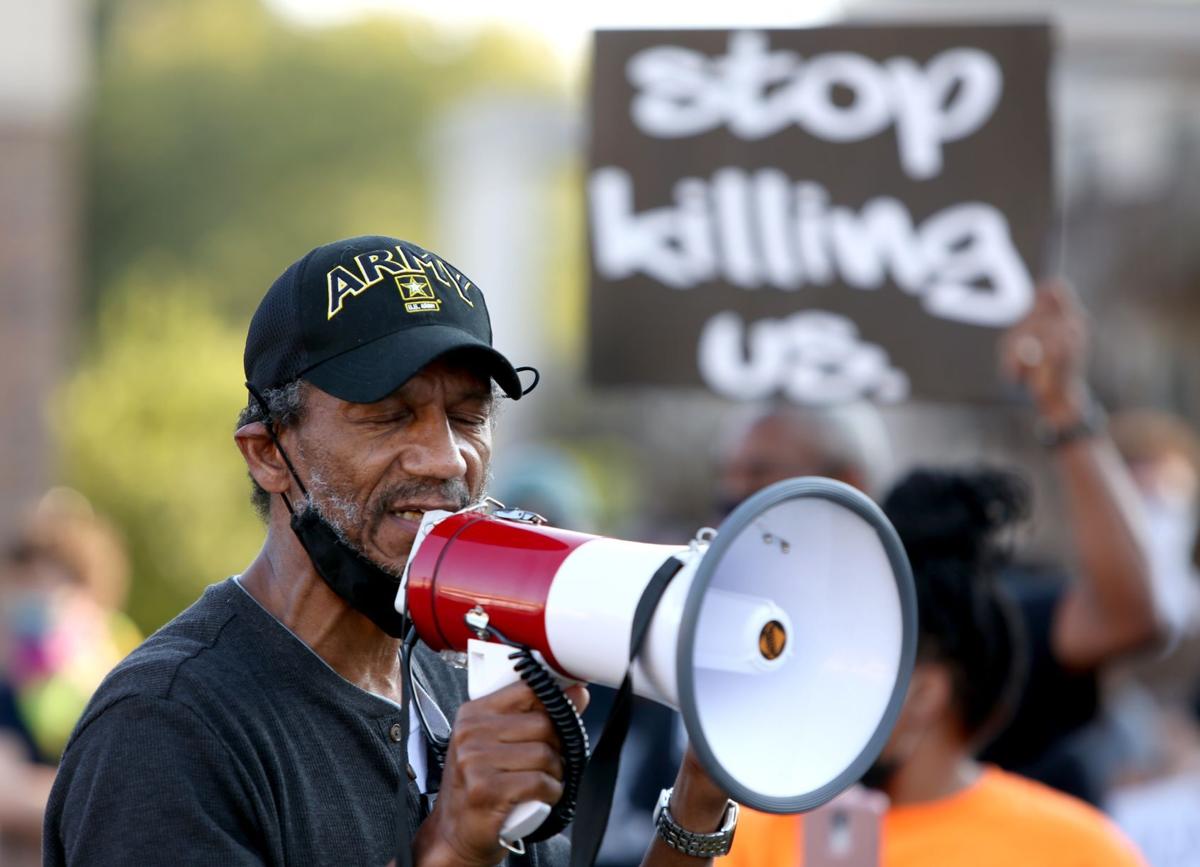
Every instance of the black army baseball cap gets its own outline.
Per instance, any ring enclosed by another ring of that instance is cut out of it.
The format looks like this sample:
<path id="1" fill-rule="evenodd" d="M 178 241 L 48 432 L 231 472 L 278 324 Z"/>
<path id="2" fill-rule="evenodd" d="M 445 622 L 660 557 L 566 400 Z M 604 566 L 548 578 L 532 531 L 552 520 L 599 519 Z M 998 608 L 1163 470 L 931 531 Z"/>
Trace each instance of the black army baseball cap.
<path id="1" fill-rule="evenodd" d="M 245 348 L 244 368 L 248 386 L 261 393 L 301 378 L 343 401 L 368 403 L 383 399 L 431 362 L 449 352 L 470 352 L 511 399 L 522 397 L 521 383 L 515 367 L 492 346 L 491 324 L 483 294 L 473 282 L 439 256 L 412 243 L 388 236 L 359 236 L 317 247 L 286 269 L 268 290 L 251 320 Z"/>

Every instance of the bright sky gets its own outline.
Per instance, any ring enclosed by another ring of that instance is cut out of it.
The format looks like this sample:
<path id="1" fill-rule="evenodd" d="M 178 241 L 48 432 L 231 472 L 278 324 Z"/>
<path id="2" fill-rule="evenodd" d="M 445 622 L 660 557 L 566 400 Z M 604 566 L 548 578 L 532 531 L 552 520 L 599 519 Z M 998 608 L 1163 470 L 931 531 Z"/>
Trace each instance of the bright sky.
<path id="1" fill-rule="evenodd" d="M 541 36 L 569 66 L 578 62 L 590 31 L 597 28 L 736 27 L 786 27 L 811 26 L 828 22 L 838 15 L 844 4 L 839 0 L 738 0 L 737 4 L 706 3 L 701 0 L 614 0 L 590 4 L 548 0 L 328 0 L 267 0 L 269 5 L 288 18 L 312 26 L 345 22 L 358 16 L 390 11 L 423 16 L 451 27 L 474 28 L 484 24 L 497 23 Z"/>

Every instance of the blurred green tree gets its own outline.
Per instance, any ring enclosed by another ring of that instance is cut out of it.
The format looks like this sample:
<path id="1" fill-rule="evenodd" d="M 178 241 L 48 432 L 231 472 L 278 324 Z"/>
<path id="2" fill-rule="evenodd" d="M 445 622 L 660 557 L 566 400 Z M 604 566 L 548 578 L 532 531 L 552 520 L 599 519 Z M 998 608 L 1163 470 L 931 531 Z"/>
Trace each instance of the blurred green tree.
<path id="1" fill-rule="evenodd" d="M 254 552 L 263 535 L 247 499 L 248 486 L 244 466 L 230 436 L 243 398 L 237 386 L 241 379 L 241 334 L 214 314 L 200 285 L 162 278 L 153 268 L 130 276 L 127 286 L 106 299 L 97 324 L 94 345 L 53 405 L 53 418 L 61 440 L 65 476 L 124 530 L 136 573 L 128 611 L 144 629 L 153 628 L 196 598 L 199 589 L 240 569 Z"/>
<path id="2" fill-rule="evenodd" d="M 93 298 L 100 297 L 152 253 L 181 272 L 210 275 L 223 314 L 238 318 L 252 310 L 267 283 L 300 252 L 336 236 L 379 231 L 416 238 L 428 237 L 425 167 L 432 158 L 428 136 L 443 110 L 480 88 L 552 92 L 562 89 L 547 49 L 502 32 L 484 31 L 471 38 L 443 33 L 425 21 L 384 18 L 328 29 L 293 28 L 249 0 L 106 0 L 98 33 L 97 72 L 87 169 L 90 184 L 88 280 Z"/>
<path id="3" fill-rule="evenodd" d="M 124 527 L 136 569 L 130 612 L 144 629 L 155 628 L 196 597 L 197 589 L 245 565 L 262 535 L 248 503 L 248 481 L 230 435 L 242 402 L 241 346 L 249 316 L 273 277 L 308 248 L 336 237 L 379 231 L 421 240 L 430 234 L 426 168 L 433 159 L 429 137 L 443 111 L 481 90 L 520 91 L 566 99 L 561 73 L 546 47 L 506 32 L 489 30 L 467 36 L 447 33 L 422 20 L 379 18 L 322 30 L 288 25 L 251 0 L 97 0 L 95 81 L 84 156 L 87 182 L 84 320 L 76 371 L 54 404 L 63 475 Z"/>

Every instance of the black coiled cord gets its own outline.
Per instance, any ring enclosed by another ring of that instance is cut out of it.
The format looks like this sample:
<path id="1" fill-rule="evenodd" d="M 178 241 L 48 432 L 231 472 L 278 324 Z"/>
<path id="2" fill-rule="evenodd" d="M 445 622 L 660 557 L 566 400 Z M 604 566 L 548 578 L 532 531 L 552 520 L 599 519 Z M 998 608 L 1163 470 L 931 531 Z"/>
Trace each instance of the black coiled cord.
<path id="1" fill-rule="evenodd" d="M 500 642 L 514 648 L 508 658 L 514 661 L 514 670 L 542 704 L 560 740 L 563 766 L 563 793 L 544 822 L 534 831 L 524 838 L 526 842 L 535 843 L 551 838 L 565 829 L 574 818 L 582 778 L 588 759 L 588 737 L 582 721 L 574 706 L 548 668 L 538 661 L 530 648 L 514 643 L 493 627 L 488 626 L 486 631 Z"/>
<path id="2" fill-rule="evenodd" d="M 526 837 L 527 842 L 537 842 L 548 839 L 561 832 L 574 818 L 580 786 L 588 757 L 588 740 L 585 728 L 574 706 L 547 668 L 536 660 L 529 648 L 523 646 L 508 656 L 515 661 L 515 670 L 543 705 L 560 739 L 563 765 L 563 793 L 547 818 L 535 831 Z"/>

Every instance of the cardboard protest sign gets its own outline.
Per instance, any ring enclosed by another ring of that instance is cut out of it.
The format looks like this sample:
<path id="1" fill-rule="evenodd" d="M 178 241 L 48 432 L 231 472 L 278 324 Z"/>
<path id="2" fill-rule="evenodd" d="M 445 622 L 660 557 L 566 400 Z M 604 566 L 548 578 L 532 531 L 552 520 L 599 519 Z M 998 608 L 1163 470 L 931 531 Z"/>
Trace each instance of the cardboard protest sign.
<path id="1" fill-rule="evenodd" d="M 864 397 L 987 400 L 999 397 L 994 340 L 1030 306 L 1052 205 L 1047 97 L 1049 31 L 1043 26 L 887 26 L 785 31 L 606 31 L 596 34 L 591 104 L 591 149 L 587 190 L 591 259 L 589 374 L 595 383 L 702 386 L 733 398 L 752 399 L 781 394 L 798 402 L 817 403 Z"/>

